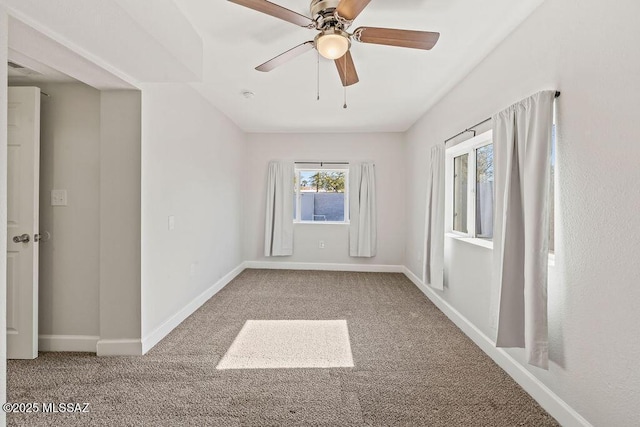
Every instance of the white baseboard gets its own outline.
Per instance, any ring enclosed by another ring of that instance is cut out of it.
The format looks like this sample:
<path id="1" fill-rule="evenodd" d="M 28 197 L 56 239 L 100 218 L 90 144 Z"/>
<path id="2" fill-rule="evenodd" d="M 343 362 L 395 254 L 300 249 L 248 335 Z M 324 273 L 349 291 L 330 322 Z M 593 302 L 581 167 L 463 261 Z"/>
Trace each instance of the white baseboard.
<path id="1" fill-rule="evenodd" d="M 97 342 L 96 350 L 97 356 L 138 356 L 142 355 L 142 343 L 140 339 L 102 339 Z"/>
<path id="2" fill-rule="evenodd" d="M 183 308 L 168 319 L 153 331 L 143 338 L 142 343 L 142 354 L 145 354 L 166 336 L 176 327 L 199 308 L 214 295 L 219 291 L 245 269 L 245 263 L 243 262 L 205 291 L 199 295 Z"/>
<path id="3" fill-rule="evenodd" d="M 272 269 L 295 270 L 313 270 L 336 271 L 359 272 L 374 272 L 403 273 L 405 268 L 400 265 L 387 265 L 365 264 L 328 263 L 287 262 L 271 261 L 247 261 L 244 266 L 249 269 Z"/>
<path id="4" fill-rule="evenodd" d="M 38 340 L 38 350 L 48 352 L 87 352 L 96 353 L 97 349 L 97 344 L 99 340 L 99 336 L 73 335 L 39 335 Z"/>
<path id="5" fill-rule="evenodd" d="M 405 266 L 404 273 L 427 297 L 439 309 L 507 373 L 552 416 L 564 427 L 593 427 L 590 423 L 552 391 L 503 349 L 495 347 L 494 342 L 481 331 L 451 305 L 437 294 L 433 289 L 426 285 Z"/>

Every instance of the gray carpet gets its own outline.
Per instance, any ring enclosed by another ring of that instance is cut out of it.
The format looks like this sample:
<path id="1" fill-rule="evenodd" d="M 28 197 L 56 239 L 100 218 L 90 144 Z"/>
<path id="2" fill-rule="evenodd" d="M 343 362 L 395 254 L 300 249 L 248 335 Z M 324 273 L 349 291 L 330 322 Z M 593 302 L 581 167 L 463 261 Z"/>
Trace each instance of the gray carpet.
<path id="1" fill-rule="evenodd" d="M 10 425 L 196 426 L 557 426 L 556 421 L 549 415 L 460 331 L 402 274 L 258 270 L 246 270 L 183 323 L 145 356 L 104 358 L 82 353 L 42 353 L 35 361 L 8 361 L 8 395 L 11 402 L 90 402 L 90 414 L 67 414 L 7 415 Z M 355 368 L 238 370 L 215 370 L 216 366 L 247 319 L 303 319 L 316 320 L 347 319 Z"/>

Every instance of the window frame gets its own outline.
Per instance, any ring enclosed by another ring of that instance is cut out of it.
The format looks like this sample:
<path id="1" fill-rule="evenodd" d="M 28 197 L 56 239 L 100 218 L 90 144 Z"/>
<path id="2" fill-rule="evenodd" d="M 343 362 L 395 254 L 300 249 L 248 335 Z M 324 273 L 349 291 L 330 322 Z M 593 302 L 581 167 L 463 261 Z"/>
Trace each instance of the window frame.
<path id="1" fill-rule="evenodd" d="M 493 240 L 475 237 L 475 223 L 476 199 L 475 194 L 476 188 L 475 184 L 476 176 L 476 150 L 493 142 L 493 133 L 491 129 L 474 137 L 446 149 L 445 154 L 445 236 L 490 249 L 493 249 Z M 468 215 L 467 221 L 472 223 L 472 235 L 468 224 L 468 233 L 463 233 L 453 230 L 453 164 L 454 158 L 466 153 L 470 154 L 469 160 L 473 165 L 473 175 L 471 175 L 471 164 L 468 168 L 468 188 L 472 188 L 473 194 L 472 201 L 468 205 L 468 212 L 473 212 L 473 220 Z M 559 167 L 557 159 L 558 153 L 558 137 L 557 110 L 554 102 L 552 149 L 555 155 L 553 159 L 554 174 L 549 184 L 553 191 L 554 215 L 548 219 L 554 223 L 554 243 L 557 243 L 558 209 L 559 203 L 558 175 Z M 555 266 L 556 249 L 555 244 L 553 250 L 550 249 L 548 256 L 550 268 Z M 479 143 L 484 136 L 486 143 Z"/>
<path id="2" fill-rule="evenodd" d="M 321 166 L 313 168 L 307 167 L 294 167 L 294 176 L 295 190 L 294 194 L 295 198 L 295 216 L 293 219 L 293 224 L 312 224 L 335 225 L 350 224 L 349 207 L 349 165 L 345 163 L 345 167 L 341 168 L 334 167 L 326 168 Z M 306 221 L 301 219 L 301 185 L 300 172 L 321 172 L 339 172 L 344 173 L 345 177 L 344 200 L 344 221 Z"/>
<path id="3" fill-rule="evenodd" d="M 445 195 L 445 233 L 452 237 L 465 239 L 482 246 L 492 248 L 493 244 L 492 239 L 476 237 L 476 210 L 477 200 L 476 195 L 477 181 L 477 159 L 476 150 L 493 143 L 493 133 L 491 129 L 474 137 L 460 143 L 445 150 Z M 465 154 L 468 154 L 467 177 L 467 233 L 458 231 L 453 229 L 454 187 L 454 159 Z"/>

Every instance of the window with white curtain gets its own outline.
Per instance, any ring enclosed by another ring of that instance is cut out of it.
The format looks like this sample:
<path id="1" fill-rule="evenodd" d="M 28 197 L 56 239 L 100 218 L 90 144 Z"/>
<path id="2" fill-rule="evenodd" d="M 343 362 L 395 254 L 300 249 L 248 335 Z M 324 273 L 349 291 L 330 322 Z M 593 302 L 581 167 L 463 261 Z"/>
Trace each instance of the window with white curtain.
<path id="1" fill-rule="evenodd" d="M 445 167 L 446 179 L 446 190 L 445 229 L 450 232 L 463 237 L 469 237 L 491 241 L 493 234 L 494 184 L 493 173 L 493 154 L 492 131 L 488 131 L 461 143 L 446 150 L 446 163 Z"/>
<path id="2" fill-rule="evenodd" d="M 493 212 L 495 195 L 493 185 L 494 179 L 492 131 L 488 131 L 452 147 L 446 150 L 446 195 L 445 228 L 446 232 L 462 237 L 481 239 L 489 246 L 493 236 Z M 556 126 L 554 122 L 553 133 L 550 172 L 549 211 L 549 252 L 553 255 L 555 248 L 555 223 L 554 219 L 555 215 L 556 149 Z"/>
<path id="3" fill-rule="evenodd" d="M 348 188 L 349 168 L 308 168 L 296 167 L 295 171 L 294 188 L 294 222 L 305 223 L 349 223 L 349 209 Z"/>

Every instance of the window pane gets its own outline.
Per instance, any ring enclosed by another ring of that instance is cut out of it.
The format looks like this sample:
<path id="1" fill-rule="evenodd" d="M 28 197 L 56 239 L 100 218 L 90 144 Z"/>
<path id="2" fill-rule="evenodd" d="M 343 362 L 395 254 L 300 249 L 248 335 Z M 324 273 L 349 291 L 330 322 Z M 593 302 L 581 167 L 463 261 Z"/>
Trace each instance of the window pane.
<path id="1" fill-rule="evenodd" d="M 493 155 L 493 143 L 476 149 L 476 237 L 486 239 L 492 239 L 493 235 L 493 217 L 494 195 L 494 178 Z"/>
<path id="2" fill-rule="evenodd" d="M 345 198 L 345 172 L 340 172 L 316 170 L 318 171 L 300 171 L 300 208 L 302 221 L 336 221 L 341 222 L 345 220 L 344 216 Z"/>
<path id="3" fill-rule="evenodd" d="M 454 179 L 453 224 L 453 229 L 460 232 L 467 233 L 467 193 L 468 171 L 468 154 L 467 154 L 454 158 Z"/>
<path id="4" fill-rule="evenodd" d="M 293 219 L 297 221 L 297 205 L 298 185 L 298 175 L 296 172 L 294 175 L 294 181 L 293 202 Z"/>

